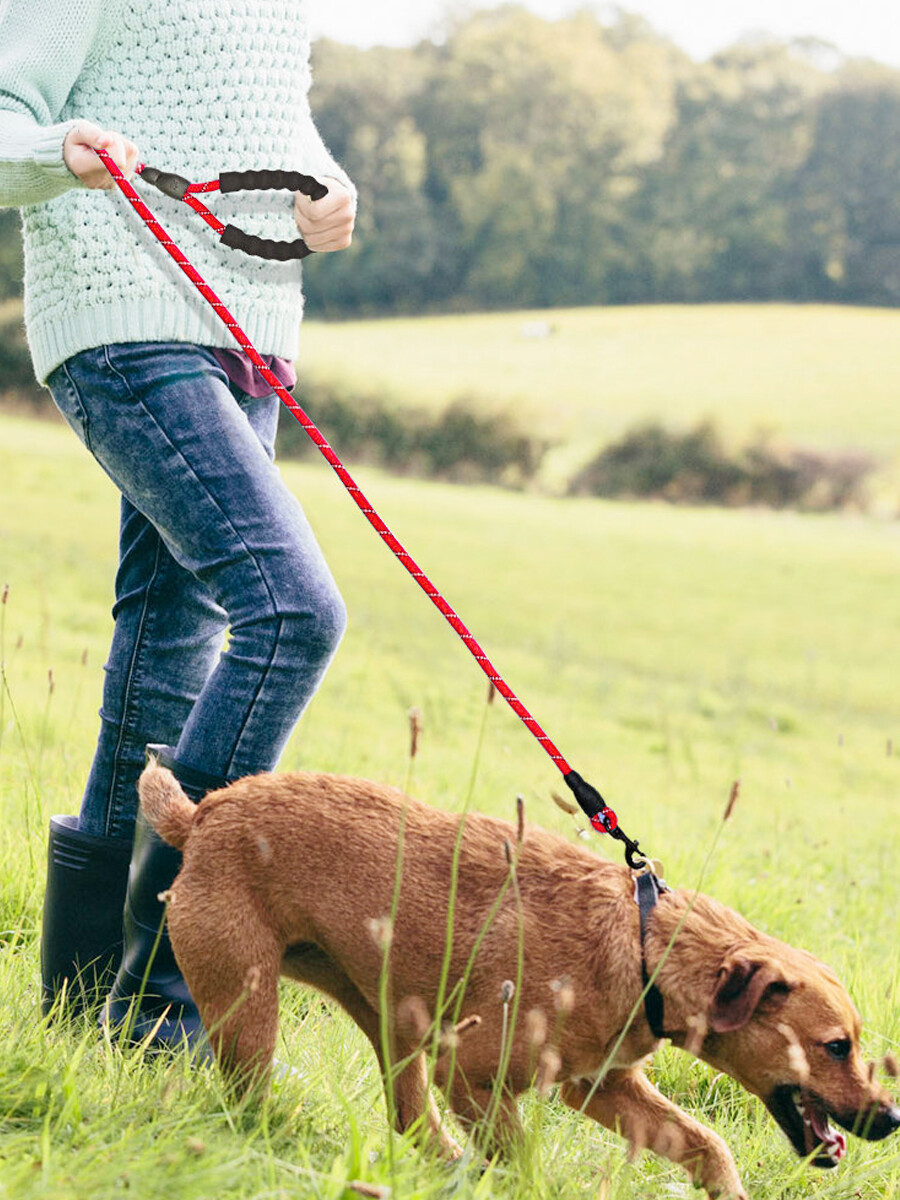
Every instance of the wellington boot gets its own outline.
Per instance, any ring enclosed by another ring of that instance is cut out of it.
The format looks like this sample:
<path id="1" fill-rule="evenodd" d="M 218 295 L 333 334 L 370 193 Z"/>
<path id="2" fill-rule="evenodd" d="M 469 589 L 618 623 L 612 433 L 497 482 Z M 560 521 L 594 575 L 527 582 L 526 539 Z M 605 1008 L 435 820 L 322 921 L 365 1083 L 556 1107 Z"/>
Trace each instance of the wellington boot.
<path id="1" fill-rule="evenodd" d="M 164 921 L 164 895 L 171 886 L 181 864 L 181 853 L 162 841 L 139 812 L 136 824 L 124 909 L 124 949 L 121 963 L 107 1000 L 105 1019 L 129 1041 L 136 1042 L 149 1038 L 149 1044 L 158 1049 L 176 1048 L 185 1044 L 196 1050 L 204 1049 L 204 1033 L 197 1009 L 175 959 Z M 177 764 L 169 747 L 150 746 L 147 751 L 163 766 L 171 770 L 192 800 L 199 801 L 206 792 L 224 786 L 226 781 Z"/>
<path id="2" fill-rule="evenodd" d="M 48 864 L 41 941 L 42 1011 L 48 1015 L 65 986 L 64 1012 L 74 1015 L 103 998 L 121 961 L 123 940 L 123 909 L 131 851 L 131 840 L 96 836 L 79 831 L 76 816 L 52 816 L 49 823 Z"/>

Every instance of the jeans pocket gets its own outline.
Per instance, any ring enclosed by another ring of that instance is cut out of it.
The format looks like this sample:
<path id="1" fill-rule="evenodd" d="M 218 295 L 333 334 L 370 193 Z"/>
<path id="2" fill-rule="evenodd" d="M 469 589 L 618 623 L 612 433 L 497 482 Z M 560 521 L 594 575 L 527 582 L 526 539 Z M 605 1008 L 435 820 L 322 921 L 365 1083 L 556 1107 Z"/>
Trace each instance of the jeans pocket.
<path id="1" fill-rule="evenodd" d="M 77 387 L 68 370 L 65 362 L 53 371 L 47 380 L 47 385 L 51 393 L 54 403 L 64 418 L 85 446 L 91 450 L 89 418 Z"/>

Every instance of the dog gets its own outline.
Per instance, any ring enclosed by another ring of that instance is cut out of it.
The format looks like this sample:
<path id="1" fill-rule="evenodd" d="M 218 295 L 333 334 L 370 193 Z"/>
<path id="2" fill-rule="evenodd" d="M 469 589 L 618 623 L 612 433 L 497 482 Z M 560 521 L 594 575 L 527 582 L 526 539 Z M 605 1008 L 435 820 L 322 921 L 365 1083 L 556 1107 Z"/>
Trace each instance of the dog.
<path id="1" fill-rule="evenodd" d="M 262 775 L 241 780 L 193 804 L 170 772 L 151 762 L 138 782 L 142 813 L 163 839 L 183 851 L 183 865 L 168 894 L 167 921 L 174 953 L 201 1014 L 218 1063 L 239 1093 L 266 1084 L 275 1047 L 280 974 L 308 984 L 338 1001 L 365 1033 L 390 1080 L 389 1111 L 400 1131 L 418 1123 L 445 1157 L 462 1153 L 444 1126 L 429 1086 L 429 1054 L 434 1079 L 463 1125 L 491 1123 L 495 1145 L 515 1141 L 521 1131 L 515 1097 L 536 1083 L 545 1090 L 556 1081 L 565 1103 L 624 1135 L 635 1149 L 649 1149 L 680 1163 L 711 1197 L 748 1198 L 725 1141 L 661 1095 L 642 1071 L 663 1036 L 729 1075 L 764 1102 L 798 1154 L 825 1168 L 837 1165 L 847 1144 L 830 1119 L 865 1139 L 881 1139 L 900 1126 L 900 1111 L 860 1057 L 860 1017 L 834 973 L 811 956 L 757 930 L 736 913 L 704 895 L 654 886 L 651 905 L 636 904 L 636 873 L 537 827 L 471 814 L 462 818 L 430 807 L 386 786 L 350 777 L 308 773 Z M 657 1011 L 640 1002 L 649 985 Z M 388 993 L 387 1040 L 380 1009 Z"/>

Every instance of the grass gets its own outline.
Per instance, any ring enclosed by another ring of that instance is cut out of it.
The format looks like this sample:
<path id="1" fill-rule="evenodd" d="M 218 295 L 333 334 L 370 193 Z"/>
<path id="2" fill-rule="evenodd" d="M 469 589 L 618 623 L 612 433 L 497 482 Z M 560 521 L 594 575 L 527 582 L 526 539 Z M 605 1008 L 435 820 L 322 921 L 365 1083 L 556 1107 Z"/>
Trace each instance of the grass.
<path id="1" fill-rule="evenodd" d="M 710 863 L 704 889 L 743 911 L 756 925 L 812 950 L 839 970 L 866 1019 L 866 1051 L 875 1058 L 900 1045 L 896 797 L 900 775 L 896 674 L 900 653 L 896 592 L 900 553 L 896 525 L 869 518 L 675 509 L 425 485 L 361 470 L 359 479 L 384 517 L 443 590 L 574 766 L 602 790 L 627 831 L 664 862 L 670 883 L 690 887 L 718 829 L 733 780 L 741 779 L 741 799 Z M 46 1026 L 40 1022 L 37 953 L 47 816 L 75 810 L 93 746 L 114 566 L 117 506 L 113 490 L 67 429 L 3 416 L 0 420 L 0 585 L 11 585 L 3 611 L 0 716 L 0 1197 L 277 1197 L 343 1197 L 358 1178 L 406 1197 L 664 1198 L 691 1194 L 678 1170 L 646 1155 L 629 1164 L 620 1140 L 550 1101 L 532 1095 L 523 1106 L 530 1137 L 522 1159 L 480 1175 L 471 1159 L 453 1168 L 440 1167 L 406 1138 L 389 1142 L 381 1083 L 370 1047 L 340 1012 L 299 988 L 284 987 L 279 1055 L 301 1072 L 282 1082 L 262 1110 L 229 1105 L 214 1074 L 107 1045 L 88 1023 Z M 515 819 L 516 795 L 525 795 L 528 819 L 576 837 L 573 823 L 548 798 L 561 783 L 551 763 L 500 700 L 485 711 L 485 681 L 454 636 L 379 543 L 326 468 L 289 465 L 285 474 L 310 514 L 350 607 L 351 627 L 341 653 L 285 757 L 284 766 L 346 771 L 405 785 L 431 803 L 453 809 L 465 805 Z M 757 1101 L 687 1057 L 667 1049 L 653 1068 L 661 1088 L 726 1137 L 754 1198 L 900 1199 L 900 1149 L 855 1141 L 840 1171 L 823 1176 L 798 1161 Z M 419 755 L 410 763 L 408 711 L 423 713 Z M 618 855 L 615 847 L 593 838 L 598 853 Z"/>
<path id="2" fill-rule="evenodd" d="M 559 483 L 603 445 L 640 422 L 655 419 L 683 430 L 711 417 L 731 443 L 748 442 L 762 429 L 788 442 L 827 451 L 858 449 L 872 453 L 885 464 L 885 486 L 894 505 L 900 495 L 900 427 L 895 410 L 900 381 L 900 311 L 774 304 L 768 305 L 650 306 L 562 310 L 304 324 L 301 368 L 317 378 L 345 383 L 350 391 L 383 391 L 407 405 L 441 409 L 458 396 L 476 396 L 481 410 L 509 412 L 529 431 L 560 443 L 546 463 L 546 483 Z M 528 338 L 526 328 L 544 322 L 554 329 L 550 338 Z"/>

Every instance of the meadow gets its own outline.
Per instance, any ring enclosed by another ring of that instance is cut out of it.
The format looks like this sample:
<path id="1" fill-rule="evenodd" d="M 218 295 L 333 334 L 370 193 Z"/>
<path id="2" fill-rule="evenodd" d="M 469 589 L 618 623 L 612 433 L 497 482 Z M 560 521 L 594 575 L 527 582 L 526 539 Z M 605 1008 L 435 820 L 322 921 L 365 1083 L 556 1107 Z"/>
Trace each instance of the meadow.
<path id="1" fill-rule="evenodd" d="M 340 381 L 350 392 L 383 393 L 405 406 L 441 409 L 460 396 L 476 398 L 478 410 L 509 414 L 523 429 L 555 444 L 546 460 L 542 483 L 556 488 L 602 445 L 644 421 L 657 420 L 680 430 L 710 418 L 730 444 L 748 442 L 762 433 L 787 443 L 826 452 L 857 450 L 875 455 L 882 467 L 882 486 L 895 512 L 900 501 L 900 425 L 895 414 L 900 385 L 900 311 L 815 305 L 721 305 L 711 304 L 567 309 L 334 322 L 308 321 L 302 333 L 301 369 L 317 379 Z"/>
<path id="2" fill-rule="evenodd" d="M 627 832 L 663 862 L 670 884 L 707 890 L 765 930 L 814 951 L 842 975 L 865 1019 L 865 1051 L 874 1060 L 900 1048 L 900 967 L 897 797 L 900 780 L 898 525 L 872 516 L 677 509 L 422 483 L 360 468 L 357 476 L 384 518 L 441 588 L 573 765 L 604 792 Z M 115 558 L 117 502 L 112 488 L 64 426 L 2 415 L 0 430 L 0 659 L 0 1198 L 308 1198 L 331 1200 L 358 1194 L 419 1198 L 536 1197 L 662 1200 L 694 1194 L 680 1171 L 645 1154 L 629 1162 L 623 1141 L 548 1099 L 531 1096 L 523 1106 L 528 1138 L 521 1156 L 481 1173 L 473 1156 L 447 1168 L 387 1130 L 380 1076 L 367 1042 L 335 1007 L 296 987 L 285 986 L 278 1057 L 297 1069 L 259 1109 L 229 1104 L 214 1074 L 180 1057 L 155 1061 L 100 1036 L 90 1021 L 42 1023 L 39 1011 L 38 943 L 48 815 L 76 810 L 94 740 Z M 550 761 L 499 699 L 489 706 L 483 677 L 464 649 L 366 525 L 325 466 L 287 463 L 285 477 L 306 506 L 347 600 L 352 622 L 339 656 L 285 755 L 282 767 L 339 770 L 405 786 L 433 805 L 515 817 L 516 796 L 524 796 L 527 819 L 575 839 L 585 832 L 551 802 L 562 782 Z M 840 1170 L 823 1175 L 796 1158 L 760 1103 L 689 1057 L 666 1048 L 652 1070 L 660 1088 L 727 1139 L 754 1200 L 900 1199 L 900 1137 L 877 1145 L 853 1140 Z M 759 358 L 756 419 L 819 430 L 819 439 L 842 445 L 855 428 L 851 404 L 837 405 L 827 421 L 809 389 L 802 418 L 769 385 L 777 367 Z M 860 354 L 858 427 L 895 453 L 900 448 L 889 367 L 881 372 Z M 452 367 L 454 331 L 416 360 L 401 323 L 393 323 L 411 394 Z M 541 366 L 530 405 L 575 435 L 590 394 L 569 387 L 564 403 Z M 304 336 L 317 371 L 343 338 L 382 331 L 311 325 Z M 528 373 L 509 368 L 472 388 L 510 405 L 527 392 Z M 673 325 L 667 352 L 684 360 L 668 381 L 677 392 L 685 373 L 711 370 Z M 531 351 L 554 358 L 564 339 L 521 340 L 522 316 L 505 317 L 517 364 Z M 621 312 L 617 357 L 622 370 L 648 347 Z M 872 314 L 858 341 L 875 353 L 898 315 Z M 422 712 L 423 733 L 415 760 L 409 755 L 409 710 Z M 825 358 L 840 353 L 823 313 L 818 335 Z M 344 366 L 374 380 L 364 355 L 352 352 Z M 656 365 L 645 385 L 648 410 L 664 376 Z M 590 834 L 596 853 L 619 858 L 617 846 Z M 734 781 L 741 793 L 729 823 L 721 820 Z M 466 373 L 457 357 L 449 389 L 458 394 Z M 596 423 L 635 417 L 625 402 Z M 505 318 L 484 318 L 488 341 Z M 778 325 L 774 308 L 753 319 Z M 552 314 L 563 332 L 575 316 Z"/>

